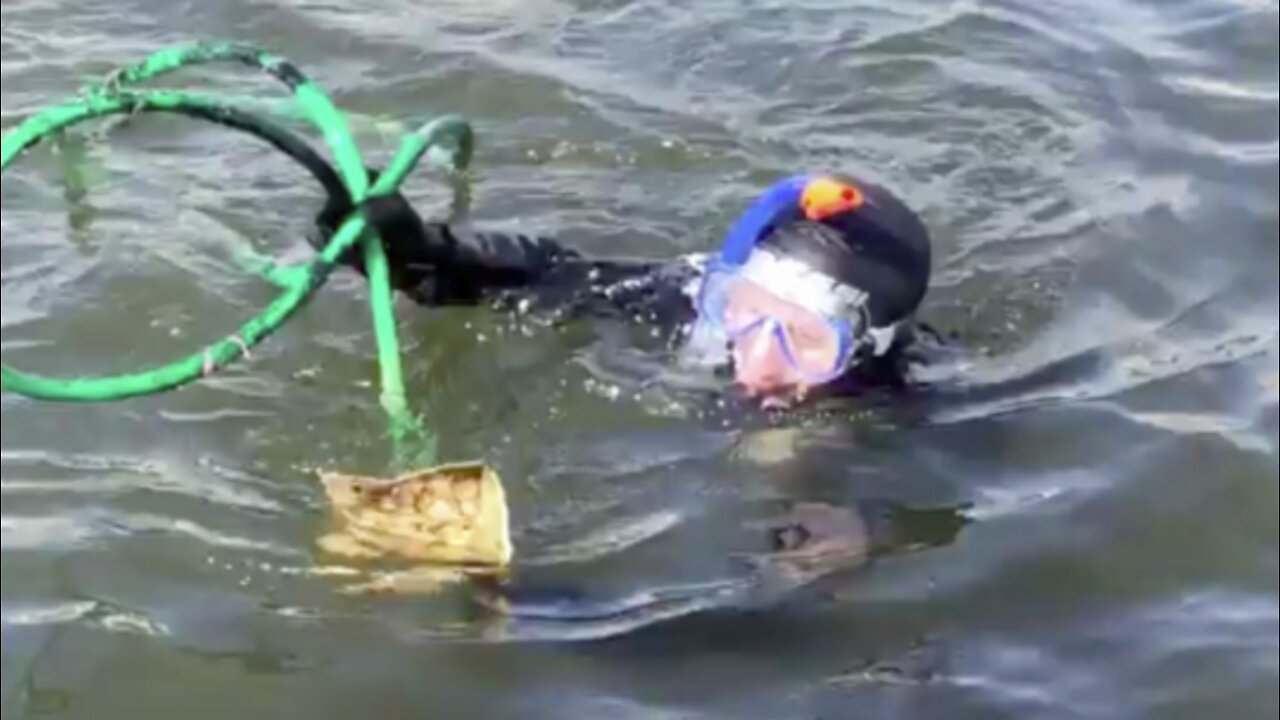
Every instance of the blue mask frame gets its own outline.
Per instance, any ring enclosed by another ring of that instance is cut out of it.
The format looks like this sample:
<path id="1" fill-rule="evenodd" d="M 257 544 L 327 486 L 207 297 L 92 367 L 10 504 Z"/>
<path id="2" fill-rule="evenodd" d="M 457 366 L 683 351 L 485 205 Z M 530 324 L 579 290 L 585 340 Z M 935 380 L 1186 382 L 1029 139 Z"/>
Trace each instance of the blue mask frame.
<path id="1" fill-rule="evenodd" d="M 724 314 L 721 302 L 714 301 L 711 294 L 711 279 L 715 273 L 733 272 L 722 268 L 710 272 L 699 291 L 695 303 L 700 323 L 705 323 L 731 344 L 735 343 L 764 326 L 773 323 L 771 332 L 782 349 L 787 364 L 810 385 L 823 385 L 844 375 L 855 364 L 859 345 L 855 337 L 857 326 L 848 319 L 826 318 L 827 324 L 838 339 L 837 354 L 832 367 L 822 371 L 812 372 L 806 371 L 796 355 L 792 339 L 778 319 L 767 316 L 761 317 L 741 328 L 733 329 L 727 327 L 720 319 Z"/>
<path id="2" fill-rule="evenodd" d="M 777 226 L 782 221 L 799 215 L 801 201 L 805 190 L 811 180 L 809 176 L 796 176 L 778 182 L 759 196 L 738 219 L 728 232 L 722 246 L 718 260 L 723 266 L 738 267 L 746 263 L 757 244 L 770 228 Z"/>

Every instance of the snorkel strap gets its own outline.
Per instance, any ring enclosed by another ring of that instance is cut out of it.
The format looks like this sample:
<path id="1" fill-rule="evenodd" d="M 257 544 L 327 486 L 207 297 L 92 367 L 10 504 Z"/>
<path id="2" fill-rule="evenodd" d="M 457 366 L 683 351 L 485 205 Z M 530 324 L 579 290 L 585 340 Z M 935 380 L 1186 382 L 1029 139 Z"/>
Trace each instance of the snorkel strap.
<path id="1" fill-rule="evenodd" d="M 869 297 L 866 292 L 843 283 L 797 260 L 780 255 L 765 248 L 752 254 L 749 260 L 735 272 L 742 277 L 767 290 L 774 295 L 830 319 L 863 318 Z"/>
<path id="2" fill-rule="evenodd" d="M 796 176 L 779 182 L 760 195 L 739 218 L 728 232 L 719 256 L 719 262 L 725 266 L 738 267 L 746 262 L 759 241 L 769 228 L 776 225 L 789 213 L 800 213 L 800 202 L 810 178 L 806 176 Z"/>

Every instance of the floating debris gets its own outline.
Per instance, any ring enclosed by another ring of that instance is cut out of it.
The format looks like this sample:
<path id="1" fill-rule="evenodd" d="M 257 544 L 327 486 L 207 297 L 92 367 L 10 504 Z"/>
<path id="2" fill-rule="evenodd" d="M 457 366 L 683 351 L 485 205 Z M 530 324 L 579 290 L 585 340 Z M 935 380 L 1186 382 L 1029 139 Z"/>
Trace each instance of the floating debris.
<path id="1" fill-rule="evenodd" d="M 371 561 L 408 561 L 416 566 L 410 571 L 385 574 L 368 583 L 347 589 L 351 592 L 432 592 L 472 574 L 495 574 L 510 565 L 514 552 L 510 538 L 509 515 L 504 491 L 497 473 L 481 465 L 471 464 L 434 468 L 393 479 L 386 479 L 329 474 L 321 477 L 333 512 L 334 532 L 319 539 L 319 548 L 331 555 L 352 560 Z"/>

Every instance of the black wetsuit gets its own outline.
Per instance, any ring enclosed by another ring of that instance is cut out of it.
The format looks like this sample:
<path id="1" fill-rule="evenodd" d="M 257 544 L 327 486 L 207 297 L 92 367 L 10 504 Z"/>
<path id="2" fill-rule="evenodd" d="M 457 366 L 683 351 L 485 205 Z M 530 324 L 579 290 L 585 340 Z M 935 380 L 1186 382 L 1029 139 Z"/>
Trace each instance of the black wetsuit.
<path id="1" fill-rule="evenodd" d="M 648 325 L 657 328 L 673 350 L 683 344 L 696 317 L 691 290 L 696 287 L 704 268 L 700 258 L 688 257 L 666 262 L 647 262 L 590 259 L 550 239 L 511 234 L 475 232 L 463 226 L 424 222 L 406 201 L 399 195 L 369 200 L 364 206 L 367 218 L 380 230 L 386 248 L 394 287 L 418 303 L 429 306 L 470 306 L 488 303 L 498 309 L 559 322 L 585 317 Z M 906 388 L 909 364 L 923 360 L 916 341 L 920 334 L 912 322 L 900 323 L 888 348 L 865 349 L 854 371 L 821 391 L 826 397 L 854 395 L 871 388 Z M 351 208 L 343 200 L 331 200 L 317 219 L 321 234 L 312 240 L 318 245 Z M 353 253 L 347 262 L 362 271 L 360 259 Z"/>

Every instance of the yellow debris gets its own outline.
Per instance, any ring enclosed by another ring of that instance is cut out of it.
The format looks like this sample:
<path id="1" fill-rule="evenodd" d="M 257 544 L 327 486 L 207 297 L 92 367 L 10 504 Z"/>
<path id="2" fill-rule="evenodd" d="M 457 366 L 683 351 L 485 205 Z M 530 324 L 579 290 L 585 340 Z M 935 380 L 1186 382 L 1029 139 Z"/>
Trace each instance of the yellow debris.
<path id="1" fill-rule="evenodd" d="M 465 573 L 496 572 L 510 565 L 514 552 L 510 539 L 509 516 L 504 490 L 498 474 L 478 463 L 433 468 L 392 479 L 327 474 L 321 477 L 333 514 L 333 532 L 318 540 L 322 552 L 349 559 L 405 561 L 423 567 L 411 572 L 423 585 L 442 584 Z M 401 573 L 357 587 L 355 591 L 394 591 L 397 584 L 386 579 L 408 575 Z"/>

